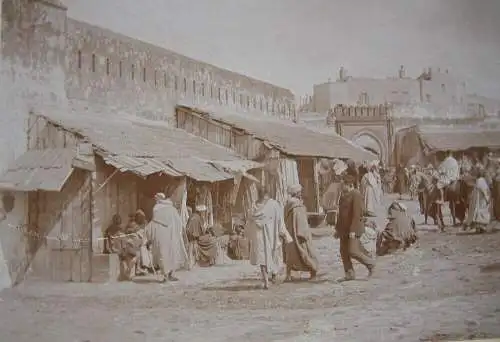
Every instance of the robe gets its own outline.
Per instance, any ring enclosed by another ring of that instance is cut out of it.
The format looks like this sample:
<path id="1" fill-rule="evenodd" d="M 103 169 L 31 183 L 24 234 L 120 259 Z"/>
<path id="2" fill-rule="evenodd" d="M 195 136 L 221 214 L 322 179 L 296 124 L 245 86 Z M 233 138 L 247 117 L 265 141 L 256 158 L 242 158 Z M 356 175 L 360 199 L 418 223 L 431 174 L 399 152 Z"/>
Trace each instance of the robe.
<path id="1" fill-rule="evenodd" d="M 180 216 L 172 201 L 167 199 L 159 201 L 153 208 L 153 218 L 146 227 L 146 233 L 148 240 L 152 242 L 152 253 L 154 262 L 159 265 L 164 273 L 166 273 L 177 270 L 186 265 L 187 258 L 187 254 L 183 238 L 183 230 L 182 221 Z"/>
<path id="2" fill-rule="evenodd" d="M 397 169 L 396 174 L 396 181 L 394 191 L 399 194 L 401 195 L 406 193 L 408 189 L 407 188 L 407 178 L 406 173 L 404 168 L 401 167 Z"/>
<path id="3" fill-rule="evenodd" d="M 476 183 L 471 197 L 469 201 L 469 206 L 468 215 L 465 224 L 467 226 L 476 225 L 485 226 L 489 224 L 491 219 L 490 206 L 490 190 L 486 180 L 482 176 L 476 180 Z"/>
<path id="4" fill-rule="evenodd" d="M 153 262 L 150 250 L 148 248 L 148 241 L 146 232 L 145 228 L 146 224 L 141 224 L 138 228 L 137 233 L 140 238 L 141 238 L 142 242 L 140 247 L 139 254 L 138 262 L 140 267 L 146 268 L 150 269 L 153 268 Z"/>
<path id="5" fill-rule="evenodd" d="M 378 187 L 377 179 L 373 172 L 368 172 L 362 177 L 360 189 L 363 197 L 364 203 L 364 207 L 365 213 L 373 215 L 377 214 L 376 213 L 376 206 L 379 202 L 380 198 Z"/>
<path id="6" fill-rule="evenodd" d="M 376 170 L 375 170 L 372 172 L 374 176 L 376 181 L 376 185 L 375 189 L 376 193 L 375 194 L 377 199 L 377 203 L 382 203 L 383 188 L 382 187 L 382 178 L 380 173 Z"/>
<path id="7" fill-rule="evenodd" d="M 338 206 L 342 190 L 342 184 L 339 182 L 332 182 L 329 186 L 323 195 L 322 200 L 322 206 L 326 214 L 326 218 L 325 220 L 327 224 L 333 226 L 336 222 L 336 211 L 338 211 Z"/>
<path id="8" fill-rule="evenodd" d="M 322 202 L 322 206 L 326 213 L 327 212 L 331 210 L 337 210 L 340 197 L 342 189 L 342 186 L 340 182 L 332 182 L 328 187 L 324 194 L 323 193 Z"/>
<path id="9" fill-rule="evenodd" d="M 186 233 L 189 244 L 188 256 L 190 257 L 189 267 L 192 267 L 197 261 L 202 266 L 210 266 L 215 264 L 218 252 L 217 238 L 209 233 L 200 214 L 196 212 L 189 217 L 186 228 Z"/>
<path id="10" fill-rule="evenodd" d="M 469 173 L 471 172 L 473 168 L 473 164 L 471 160 L 469 158 L 465 157 L 461 160 L 460 164 L 460 168 L 462 173 Z"/>
<path id="11" fill-rule="evenodd" d="M 376 247 L 377 237 L 379 233 L 376 223 L 373 221 L 365 223 L 365 229 L 364 233 L 360 236 L 360 241 L 363 246 L 370 255 L 371 257 L 375 257 L 376 253 Z"/>
<path id="12" fill-rule="evenodd" d="M 450 156 L 449 156 L 439 165 L 438 169 L 439 179 L 438 184 L 438 188 L 442 189 L 443 188 L 458 180 L 460 176 L 460 167 L 456 159 Z"/>
<path id="13" fill-rule="evenodd" d="M 377 243 L 376 252 L 378 256 L 389 254 L 399 249 L 406 249 L 416 242 L 418 239 L 415 222 L 407 213 L 394 210 L 394 216 L 390 218 L 384 230 L 380 232 L 377 238 Z"/>
<path id="14" fill-rule="evenodd" d="M 246 230 L 250 240 L 250 263 L 253 265 L 261 265 L 267 267 L 268 272 L 276 274 L 281 270 L 283 263 L 283 256 L 281 235 L 289 242 L 293 239 L 289 235 L 286 229 L 283 214 L 283 209 L 280 203 L 273 199 L 269 199 L 262 203 L 257 205 L 247 225 Z"/>
<path id="15" fill-rule="evenodd" d="M 290 198 L 284 208 L 285 224 L 288 231 L 293 241 L 285 246 L 285 261 L 288 269 L 294 271 L 317 272 L 318 267 L 318 263 L 312 240 L 312 236 L 307 218 L 307 212 L 306 208 L 301 200 L 296 198 Z"/>
<path id="16" fill-rule="evenodd" d="M 195 206 L 202 205 L 206 206 L 207 210 L 202 213 L 205 225 L 208 227 L 214 227 L 214 218 L 213 207 L 212 194 L 209 187 L 207 185 L 203 185 L 198 191 L 195 202 Z"/>

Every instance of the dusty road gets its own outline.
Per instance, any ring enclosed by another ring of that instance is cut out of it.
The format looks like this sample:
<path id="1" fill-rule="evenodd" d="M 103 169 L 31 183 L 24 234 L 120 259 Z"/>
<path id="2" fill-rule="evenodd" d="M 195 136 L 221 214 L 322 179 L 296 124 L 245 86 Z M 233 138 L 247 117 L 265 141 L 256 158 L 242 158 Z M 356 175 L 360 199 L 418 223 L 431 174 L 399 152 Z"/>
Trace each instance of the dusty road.
<path id="1" fill-rule="evenodd" d="M 179 273 L 181 281 L 174 284 L 161 285 L 154 283 L 86 284 L 62 284 L 30 283 L 0 293 L 0 329 L 2 342 L 139 341 L 201 341 L 205 342 L 242 341 L 404 341 L 447 340 L 486 337 L 500 337 L 500 267 L 481 268 L 500 262 L 500 234 L 459 236 L 453 228 L 443 235 L 420 225 L 421 246 L 400 254 L 379 258 L 377 272 L 372 280 L 338 284 L 334 281 L 343 274 L 338 255 L 338 242 L 328 236 L 315 240 L 322 266 L 320 279 L 314 283 L 300 282 L 283 284 L 266 291 L 255 288 L 259 284 L 257 270 L 248 264 L 234 262 L 209 269 L 197 269 L 188 273 Z M 365 271 L 357 265 L 357 274 L 364 277 Z M 409 207 L 414 211 L 416 205 L 410 202 Z"/>

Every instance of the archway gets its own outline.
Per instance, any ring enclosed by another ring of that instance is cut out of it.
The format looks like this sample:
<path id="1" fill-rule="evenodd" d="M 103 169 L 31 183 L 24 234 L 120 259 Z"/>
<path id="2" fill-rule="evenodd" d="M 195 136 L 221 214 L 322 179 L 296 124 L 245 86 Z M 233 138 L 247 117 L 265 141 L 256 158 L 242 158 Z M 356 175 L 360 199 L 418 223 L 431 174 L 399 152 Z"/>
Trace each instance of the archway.
<path id="1" fill-rule="evenodd" d="M 363 132 L 354 136 L 352 139 L 353 142 L 367 150 L 375 154 L 379 157 L 380 160 L 384 160 L 384 151 L 382 145 L 376 137 L 369 133 Z"/>

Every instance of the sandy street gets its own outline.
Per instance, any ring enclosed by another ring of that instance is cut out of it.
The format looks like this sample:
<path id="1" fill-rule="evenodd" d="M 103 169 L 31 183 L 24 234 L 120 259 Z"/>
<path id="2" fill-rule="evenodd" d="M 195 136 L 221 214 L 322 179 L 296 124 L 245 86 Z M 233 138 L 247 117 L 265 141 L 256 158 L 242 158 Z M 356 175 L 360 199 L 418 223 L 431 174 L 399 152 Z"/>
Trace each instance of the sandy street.
<path id="1" fill-rule="evenodd" d="M 300 282 L 282 284 L 265 291 L 256 288 L 259 283 L 257 269 L 245 263 L 233 262 L 212 268 L 179 273 L 180 281 L 174 284 L 159 285 L 153 282 L 106 284 L 64 284 L 30 283 L 1 293 L 0 312 L 1 342 L 140 341 L 201 341 L 205 342 L 242 341 L 409 341 L 432 341 L 488 337 L 500 337 L 500 264 L 495 268 L 492 264 L 500 262 L 500 234 L 474 235 L 456 235 L 457 228 L 449 228 L 446 234 L 439 233 L 419 224 L 421 240 L 420 246 L 400 254 L 379 258 L 376 275 L 369 281 L 362 280 L 341 284 L 335 282 L 343 273 L 338 254 L 338 243 L 328 235 L 315 240 L 321 263 L 321 278 L 314 283 Z M 357 264 L 356 273 L 363 278 L 366 271 Z M 417 205 L 408 202 L 413 213 Z"/>

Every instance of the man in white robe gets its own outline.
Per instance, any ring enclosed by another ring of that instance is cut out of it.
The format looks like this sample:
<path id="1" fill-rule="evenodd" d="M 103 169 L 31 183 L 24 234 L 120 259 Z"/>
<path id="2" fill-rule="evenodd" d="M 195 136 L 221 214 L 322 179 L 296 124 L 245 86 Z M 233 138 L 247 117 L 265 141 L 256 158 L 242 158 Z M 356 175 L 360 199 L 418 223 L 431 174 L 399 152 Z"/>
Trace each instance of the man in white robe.
<path id="1" fill-rule="evenodd" d="M 262 187 L 258 191 L 259 197 L 248 225 L 248 233 L 251 241 L 250 258 L 251 264 L 260 266 L 264 289 L 267 289 L 269 285 L 269 274 L 271 274 L 273 282 L 275 282 L 279 273 L 283 266 L 283 253 L 282 246 L 283 242 L 291 242 L 292 239 L 287 230 L 285 225 L 283 208 L 280 203 L 270 197 L 268 191 Z"/>
<path id="2" fill-rule="evenodd" d="M 152 242 L 151 248 L 155 264 L 159 265 L 163 276 L 162 283 L 168 280 L 173 281 L 179 280 L 172 274 L 177 270 L 181 268 L 186 264 L 187 258 L 187 254 L 183 237 L 184 233 L 181 218 L 172 201 L 166 198 L 162 192 L 155 195 L 156 204 L 153 208 L 153 216 L 151 221 L 146 228 L 147 239 Z"/>
<path id="3" fill-rule="evenodd" d="M 486 228 L 491 220 L 490 204 L 491 196 L 490 189 L 485 178 L 485 170 L 479 170 L 479 177 L 476 181 L 472 195 L 469 201 L 469 206 L 468 215 L 464 225 L 465 231 L 469 228 L 474 229 L 479 233 L 485 232 Z"/>
<path id="4" fill-rule="evenodd" d="M 444 188 L 457 181 L 460 177 L 460 167 L 458 161 L 453 157 L 453 153 L 449 150 L 445 159 L 441 163 L 438 168 L 439 179 L 437 185 L 441 195 L 440 202 L 442 203 L 444 200 Z"/>
<path id="5" fill-rule="evenodd" d="M 379 202 L 381 198 L 379 181 L 375 173 L 376 165 L 372 163 L 369 167 L 369 171 L 364 175 L 361 181 L 360 188 L 364 201 L 364 205 L 365 215 L 372 217 L 376 216 L 376 207 Z"/>

